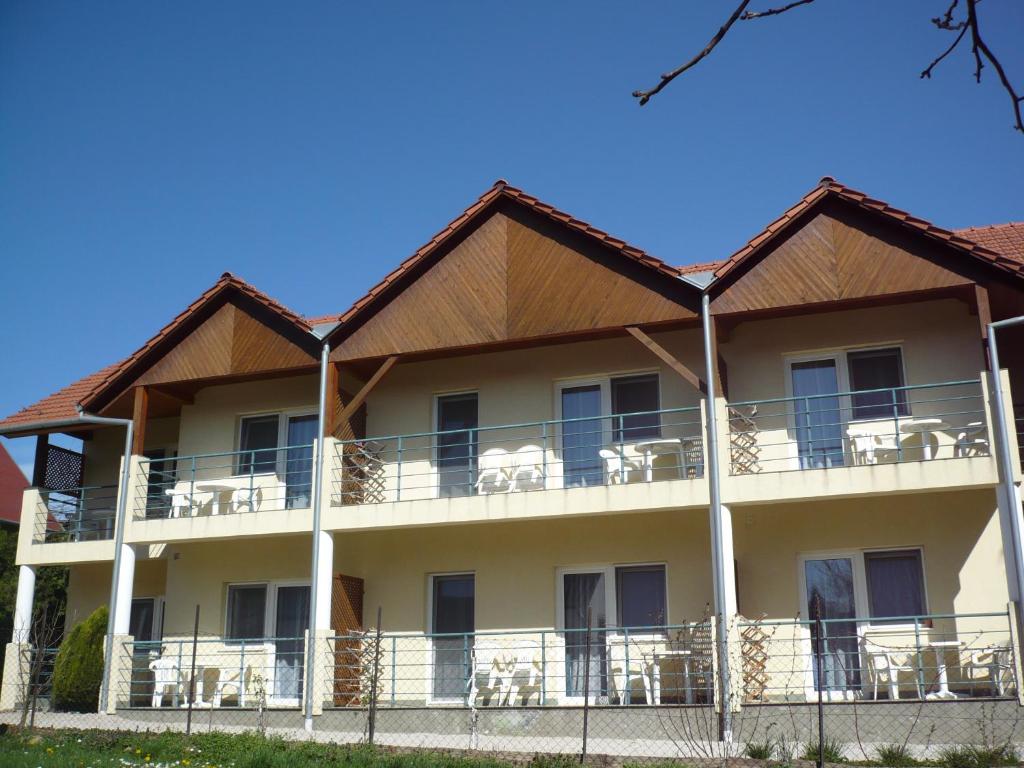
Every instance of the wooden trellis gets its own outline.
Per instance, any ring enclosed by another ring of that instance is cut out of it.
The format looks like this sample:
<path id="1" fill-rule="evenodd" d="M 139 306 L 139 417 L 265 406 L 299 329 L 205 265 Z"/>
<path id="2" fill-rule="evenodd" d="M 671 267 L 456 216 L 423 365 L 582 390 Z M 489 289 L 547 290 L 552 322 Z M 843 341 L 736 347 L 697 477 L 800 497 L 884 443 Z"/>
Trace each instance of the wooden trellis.
<path id="1" fill-rule="evenodd" d="M 768 674 L 767 670 L 768 656 L 768 645 L 771 637 L 758 620 L 746 624 L 740 633 L 742 640 L 741 646 L 743 683 L 743 702 L 754 702 L 763 701 L 768 685 Z"/>
<path id="2" fill-rule="evenodd" d="M 750 406 L 748 413 L 743 413 L 740 409 L 730 406 L 728 410 L 730 433 L 730 454 L 732 475 L 760 473 L 760 447 L 758 443 L 757 406 Z"/>

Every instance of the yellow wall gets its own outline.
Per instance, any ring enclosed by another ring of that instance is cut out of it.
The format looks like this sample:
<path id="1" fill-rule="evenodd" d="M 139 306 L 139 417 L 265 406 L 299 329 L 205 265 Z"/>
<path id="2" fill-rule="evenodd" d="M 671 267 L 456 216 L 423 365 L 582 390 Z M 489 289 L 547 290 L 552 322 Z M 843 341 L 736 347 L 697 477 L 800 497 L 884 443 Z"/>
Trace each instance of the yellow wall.
<path id="1" fill-rule="evenodd" d="M 67 616 L 66 623 L 69 627 L 83 620 L 99 606 L 109 604 L 111 585 L 112 564 L 108 563 L 86 563 L 73 565 L 69 569 L 69 580 L 67 600 Z M 154 597 L 163 596 L 166 591 L 165 579 L 167 563 L 164 559 L 140 560 L 136 562 L 133 592 L 133 597 Z"/>
<path id="2" fill-rule="evenodd" d="M 991 490 L 931 494 L 914 494 L 747 507 L 733 510 L 733 530 L 739 581 L 739 603 L 742 614 L 754 618 L 764 613 L 773 619 L 794 618 L 798 611 L 806 618 L 806 608 L 800 605 L 798 554 L 849 549 L 922 547 L 929 611 L 934 613 L 999 611 L 1005 609 L 1008 597 L 995 495 Z"/>

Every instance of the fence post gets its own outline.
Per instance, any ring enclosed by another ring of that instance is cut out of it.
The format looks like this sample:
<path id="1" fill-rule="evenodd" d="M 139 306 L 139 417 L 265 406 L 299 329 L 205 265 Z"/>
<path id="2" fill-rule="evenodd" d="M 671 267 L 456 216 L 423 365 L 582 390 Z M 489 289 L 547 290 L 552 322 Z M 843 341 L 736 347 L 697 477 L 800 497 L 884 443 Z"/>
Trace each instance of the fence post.
<path id="1" fill-rule="evenodd" d="M 371 680 L 370 700 L 368 706 L 368 745 L 373 746 L 374 742 L 375 730 L 377 687 L 380 669 L 381 644 L 382 638 L 381 626 L 382 608 L 378 605 L 377 617 L 373 649 L 373 662 Z"/>
<path id="2" fill-rule="evenodd" d="M 397 638 L 393 635 L 391 639 L 391 682 L 390 701 L 392 706 L 395 706 L 396 696 L 396 671 L 397 651 L 396 646 Z"/>
<path id="3" fill-rule="evenodd" d="M 542 707 L 546 702 L 546 686 L 547 670 L 546 645 L 547 631 L 541 631 L 541 663 L 542 667 L 541 678 L 541 690 L 540 703 Z"/>
<path id="4" fill-rule="evenodd" d="M 584 667 L 584 700 L 583 719 L 582 748 L 580 758 L 580 763 L 583 764 L 586 759 L 587 752 L 589 709 L 589 691 L 591 659 L 591 640 L 592 618 L 592 609 L 588 606 L 587 613 L 585 646 Z"/>
<path id="5" fill-rule="evenodd" d="M 824 715 L 823 700 L 824 678 L 824 662 L 822 650 L 823 646 L 823 626 L 821 618 L 821 612 L 820 595 L 815 602 L 815 652 L 817 659 L 817 673 L 818 691 L 817 702 L 818 734 L 819 738 L 817 762 L 818 768 L 824 768 Z"/>
<path id="6" fill-rule="evenodd" d="M 396 501 L 400 501 L 402 477 L 402 461 L 403 443 L 402 436 L 398 436 L 397 441 L 397 452 Z"/>
<path id="7" fill-rule="evenodd" d="M 621 414 L 618 416 L 619 432 L 620 473 L 620 483 L 625 484 L 627 480 L 627 475 L 625 461 L 625 454 L 624 441 L 625 437 L 623 428 L 624 422 L 624 418 Z M 653 458 L 651 460 L 653 464 Z"/>
<path id="8" fill-rule="evenodd" d="M 896 389 L 891 389 L 892 401 L 893 420 L 894 436 L 894 441 L 896 445 L 897 453 L 897 461 L 903 461 L 902 444 L 900 440 L 899 421 L 899 412 L 896 395 Z"/>
<path id="9" fill-rule="evenodd" d="M 914 616 L 914 622 L 915 644 L 915 662 L 917 669 L 918 686 L 923 699 L 925 689 L 924 670 L 922 660 L 922 654 L 923 650 L 921 645 L 920 630 L 920 617 Z"/>
<path id="10" fill-rule="evenodd" d="M 548 437 L 547 422 L 542 422 L 542 471 L 544 487 L 545 489 L 549 486 L 547 484 L 548 472 L 547 465 Z"/>
<path id="11" fill-rule="evenodd" d="M 192 714 L 194 703 L 196 687 L 195 673 L 200 609 L 200 605 L 197 603 L 195 613 L 192 656 L 191 661 L 189 691 L 187 706 L 186 736 L 190 735 L 191 730 Z"/>

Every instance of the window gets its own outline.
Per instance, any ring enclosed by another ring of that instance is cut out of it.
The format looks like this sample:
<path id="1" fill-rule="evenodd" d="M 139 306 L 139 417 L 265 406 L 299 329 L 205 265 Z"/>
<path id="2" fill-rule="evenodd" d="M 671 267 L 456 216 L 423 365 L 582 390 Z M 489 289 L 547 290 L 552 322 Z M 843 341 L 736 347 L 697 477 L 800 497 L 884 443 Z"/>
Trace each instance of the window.
<path id="1" fill-rule="evenodd" d="M 267 597 L 268 588 L 266 584 L 257 585 L 232 585 L 228 586 L 225 638 L 233 640 L 261 638 L 265 636 Z"/>
<path id="2" fill-rule="evenodd" d="M 131 603 L 131 608 L 129 626 L 129 632 L 136 642 L 145 642 L 158 639 L 162 634 L 161 628 L 162 622 L 161 600 L 157 598 L 134 598 Z"/>
<path id="3" fill-rule="evenodd" d="M 637 440 L 645 438 L 656 438 L 661 436 L 660 414 L 656 412 L 660 407 L 658 374 L 640 375 L 614 378 L 610 380 L 612 413 L 614 417 L 623 414 L 636 414 L 613 419 L 613 438 L 616 442 Z"/>
<path id="4" fill-rule="evenodd" d="M 922 562 L 920 549 L 867 552 L 864 555 L 865 572 L 870 616 L 873 620 L 893 617 L 926 615 Z"/>
<path id="5" fill-rule="evenodd" d="M 664 565 L 637 566 L 619 567 L 615 569 L 616 589 L 617 622 L 620 627 L 644 627 L 664 625 L 666 621 L 666 590 Z"/>
<path id="6" fill-rule="evenodd" d="M 276 468 L 276 450 L 278 446 L 280 415 L 273 415 L 242 417 L 239 448 L 238 474 L 261 474 L 274 472 Z"/>
<path id="7" fill-rule="evenodd" d="M 909 411 L 905 390 L 891 391 L 892 389 L 904 386 L 901 353 L 899 348 L 882 349 L 859 351 L 846 353 L 851 392 L 869 390 L 863 394 L 852 394 L 852 419 L 864 419 L 891 418 L 895 415 L 908 417 Z M 870 390 L 891 390 L 890 391 L 870 392 Z"/>

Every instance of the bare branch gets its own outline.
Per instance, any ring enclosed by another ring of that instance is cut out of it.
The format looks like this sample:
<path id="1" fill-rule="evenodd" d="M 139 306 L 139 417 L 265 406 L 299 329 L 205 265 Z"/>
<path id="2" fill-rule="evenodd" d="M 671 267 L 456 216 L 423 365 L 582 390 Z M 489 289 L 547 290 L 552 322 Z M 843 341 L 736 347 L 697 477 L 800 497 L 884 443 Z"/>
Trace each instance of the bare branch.
<path id="1" fill-rule="evenodd" d="M 965 25 L 960 28 L 959 34 L 954 41 L 948 48 L 948 49 L 939 56 L 924 70 L 920 74 L 920 78 L 931 78 L 932 70 L 955 49 L 965 35 L 968 27 Z"/>
<path id="2" fill-rule="evenodd" d="M 1021 104 L 1024 103 L 1024 97 L 1018 94 L 1009 80 L 1001 63 L 981 37 L 977 19 L 976 6 L 977 0 L 967 0 L 968 16 L 968 24 L 971 30 L 972 38 L 972 47 L 976 60 L 976 78 L 979 83 L 982 66 L 979 51 L 992 65 L 995 69 L 1002 85 L 1011 98 L 1015 119 L 1015 129 L 1024 133 L 1024 120 L 1022 116 Z"/>
<path id="3" fill-rule="evenodd" d="M 742 14 L 741 20 L 749 20 L 771 16 L 781 14 L 794 8 L 814 2 L 814 0 L 796 0 L 782 7 L 769 9 L 764 11 L 752 11 Z"/>
<path id="4" fill-rule="evenodd" d="M 640 90 L 634 91 L 632 95 L 639 100 L 641 106 L 645 105 L 651 97 L 658 93 L 675 78 L 694 66 L 711 53 L 712 51 L 725 36 L 731 27 L 744 11 L 750 0 L 742 0 L 729 18 L 700 53 L 695 56 L 687 63 L 661 76 L 659 83 L 654 87 L 645 91 Z"/>
<path id="5" fill-rule="evenodd" d="M 960 0 L 953 0 L 945 13 L 941 18 L 937 17 L 932 19 L 933 24 L 940 29 L 956 31 L 954 30 L 963 29 L 967 23 L 962 21 L 955 24 L 952 22 L 953 14 Z"/>

